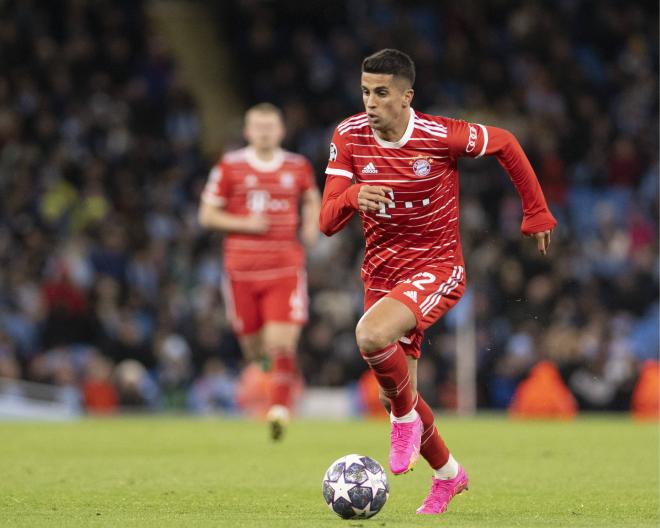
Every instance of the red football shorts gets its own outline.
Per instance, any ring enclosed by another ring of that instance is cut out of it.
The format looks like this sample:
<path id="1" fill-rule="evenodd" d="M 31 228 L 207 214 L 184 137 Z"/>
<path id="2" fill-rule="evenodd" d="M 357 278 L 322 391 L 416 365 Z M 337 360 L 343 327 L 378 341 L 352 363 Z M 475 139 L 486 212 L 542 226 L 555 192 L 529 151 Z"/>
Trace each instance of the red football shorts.
<path id="1" fill-rule="evenodd" d="M 262 279 L 239 279 L 226 277 L 223 281 L 223 294 L 229 320 L 236 335 L 241 336 L 252 334 L 259 331 L 266 322 L 282 322 L 302 325 L 307 322 L 308 314 L 308 300 L 306 274 L 302 270 L 295 273 L 288 273 L 282 276 L 265 271 L 261 276 L 266 277 Z"/>
<path id="2" fill-rule="evenodd" d="M 415 358 L 420 357 L 424 331 L 448 312 L 461 298 L 465 289 L 465 275 L 463 266 L 455 266 L 443 270 L 421 271 L 417 272 L 408 279 L 399 283 L 389 291 L 381 289 L 370 289 L 369 282 L 365 283 L 365 291 L 364 308 L 365 312 L 383 297 L 393 298 L 403 303 L 415 314 L 417 325 L 410 333 L 400 339 L 400 343 L 406 354 Z"/>

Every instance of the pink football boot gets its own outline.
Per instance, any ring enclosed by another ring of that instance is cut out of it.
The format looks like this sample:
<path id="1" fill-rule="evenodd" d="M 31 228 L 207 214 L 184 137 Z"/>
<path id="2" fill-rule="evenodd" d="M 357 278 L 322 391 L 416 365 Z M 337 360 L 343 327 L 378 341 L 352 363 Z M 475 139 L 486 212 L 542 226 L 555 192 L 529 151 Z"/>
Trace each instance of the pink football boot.
<path id="1" fill-rule="evenodd" d="M 462 466 L 459 465 L 459 470 L 456 477 L 448 480 L 444 480 L 433 478 L 432 488 L 421 506 L 417 510 L 417 514 L 440 514 L 446 511 L 449 503 L 453 497 L 468 489 L 468 477 Z"/>
<path id="2" fill-rule="evenodd" d="M 396 475 L 408 472 L 416 463 L 420 455 L 420 450 L 422 427 L 422 423 L 421 419 L 418 415 L 415 421 L 408 423 L 404 423 L 392 422 L 391 427 L 390 444 L 390 469 L 392 473 Z"/>

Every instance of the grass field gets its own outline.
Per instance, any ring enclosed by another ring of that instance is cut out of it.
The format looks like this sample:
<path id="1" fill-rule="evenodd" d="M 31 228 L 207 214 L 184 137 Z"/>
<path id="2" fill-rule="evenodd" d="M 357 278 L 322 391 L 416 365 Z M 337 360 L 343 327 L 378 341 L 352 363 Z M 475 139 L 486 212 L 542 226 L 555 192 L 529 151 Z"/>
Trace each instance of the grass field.
<path id="1" fill-rule="evenodd" d="M 379 515 L 366 521 L 342 521 L 323 504 L 320 482 L 324 471 L 334 459 L 354 451 L 387 463 L 387 423 L 376 422 L 297 422 L 281 445 L 268 443 L 263 424 L 236 420 L 156 418 L 89 419 L 74 423 L 0 423 L 0 526 L 127 527 L 205 526 L 294 527 L 368 526 L 389 528 L 418 526 L 479 527 L 551 526 L 632 527 L 658 527 L 658 425 L 638 424 L 622 418 L 585 418 L 573 423 L 520 423 L 492 417 L 471 420 L 443 419 L 442 433 L 471 476 L 470 490 L 454 500 L 444 517 L 420 518 L 413 513 L 430 486 L 430 474 L 422 462 L 414 473 L 390 479 L 392 491 L 387 505 Z"/>

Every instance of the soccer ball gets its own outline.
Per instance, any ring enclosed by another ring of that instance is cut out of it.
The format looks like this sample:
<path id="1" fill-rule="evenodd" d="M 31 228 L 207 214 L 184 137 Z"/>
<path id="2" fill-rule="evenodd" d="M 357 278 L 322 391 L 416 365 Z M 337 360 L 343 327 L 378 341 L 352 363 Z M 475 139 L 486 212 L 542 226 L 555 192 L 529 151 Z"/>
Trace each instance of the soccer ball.
<path id="1" fill-rule="evenodd" d="M 386 503 L 390 489 L 386 474 L 382 466 L 376 461 L 368 457 L 356 454 L 349 454 L 332 463 L 324 475 L 322 486 L 323 495 L 326 503 L 331 510 L 344 519 L 369 518 L 379 512 Z"/>

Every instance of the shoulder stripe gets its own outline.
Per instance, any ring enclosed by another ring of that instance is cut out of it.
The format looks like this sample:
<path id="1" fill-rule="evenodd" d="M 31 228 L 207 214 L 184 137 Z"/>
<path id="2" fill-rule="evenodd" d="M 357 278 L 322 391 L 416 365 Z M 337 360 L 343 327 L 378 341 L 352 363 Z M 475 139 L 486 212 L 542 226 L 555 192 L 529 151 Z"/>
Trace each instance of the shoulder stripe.
<path id="1" fill-rule="evenodd" d="M 444 125 L 440 123 L 420 118 L 417 118 L 417 122 L 418 122 L 429 127 L 430 128 L 438 128 L 442 131 L 447 131 L 447 127 Z"/>
<path id="2" fill-rule="evenodd" d="M 416 128 L 431 135 L 442 138 L 446 138 L 447 137 L 447 133 L 446 132 L 442 132 L 436 129 L 430 129 L 425 126 L 420 124 L 416 124 L 415 127 Z"/>
<path id="3" fill-rule="evenodd" d="M 350 130 L 359 129 L 361 129 L 368 125 L 368 121 L 366 118 L 364 121 L 360 121 L 345 127 L 340 130 L 339 128 L 338 130 L 340 135 L 343 135 Z"/>
<path id="4" fill-rule="evenodd" d="M 345 126 L 358 120 L 366 118 L 366 114 L 367 113 L 364 112 L 357 114 L 346 119 L 341 122 L 337 125 L 337 129 Z"/>

